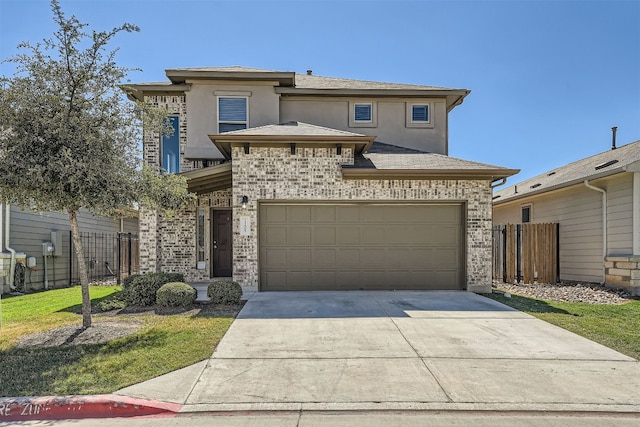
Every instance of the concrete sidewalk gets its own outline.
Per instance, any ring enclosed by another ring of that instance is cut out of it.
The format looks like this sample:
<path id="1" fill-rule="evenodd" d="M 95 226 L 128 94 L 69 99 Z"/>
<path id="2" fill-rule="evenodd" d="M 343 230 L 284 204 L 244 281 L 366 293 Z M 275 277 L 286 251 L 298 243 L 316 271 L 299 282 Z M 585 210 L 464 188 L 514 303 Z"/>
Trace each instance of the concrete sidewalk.
<path id="1" fill-rule="evenodd" d="M 481 296 L 465 292 L 271 292 L 252 295 L 210 359 L 164 376 L 117 391 L 118 395 L 182 404 L 181 413 L 204 411 L 410 410 L 555 411 L 640 413 L 640 363 L 615 351 Z"/>

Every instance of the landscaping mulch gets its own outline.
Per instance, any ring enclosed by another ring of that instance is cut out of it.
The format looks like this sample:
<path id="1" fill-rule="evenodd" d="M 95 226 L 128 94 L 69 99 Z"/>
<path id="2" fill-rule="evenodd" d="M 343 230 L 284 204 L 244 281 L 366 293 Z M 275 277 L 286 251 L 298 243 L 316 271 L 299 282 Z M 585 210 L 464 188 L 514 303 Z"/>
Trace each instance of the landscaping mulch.
<path id="1" fill-rule="evenodd" d="M 573 283 L 545 284 L 520 284 L 494 283 L 493 287 L 494 291 L 511 293 L 517 295 L 529 297 L 542 300 L 564 302 L 578 302 L 594 304 L 622 304 L 627 302 L 632 299 L 637 299 L 624 290 L 608 288 L 601 285 L 590 283 Z"/>

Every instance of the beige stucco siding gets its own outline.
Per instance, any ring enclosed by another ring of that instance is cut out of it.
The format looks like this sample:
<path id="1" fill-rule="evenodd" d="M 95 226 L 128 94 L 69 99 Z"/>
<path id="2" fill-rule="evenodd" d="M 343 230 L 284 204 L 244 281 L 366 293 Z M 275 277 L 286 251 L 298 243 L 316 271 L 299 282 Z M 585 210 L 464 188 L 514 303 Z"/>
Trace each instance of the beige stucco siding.
<path id="1" fill-rule="evenodd" d="M 522 205 L 532 204 L 531 219 L 533 223 L 541 223 L 556 222 L 560 224 L 560 280 L 599 282 L 603 281 L 602 214 L 602 198 L 601 193 L 588 189 L 582 183 L 571 187 L 494 206 L 493 224 L 520 223 Z M 613 177 L 592 181 L 592 185 L 606 190 L 608 198 L 607 208 L 608 224 L 608 254 L 632 253 L 631 228 L 631 197 L 632 179 L 631 174 L 621 174 Z"/>
<path id="2" fill-rule="evenodd" d="M 207 135 L 218 133 L 217 96 L 229 97 L 238 96 L 248 98 L 248 127 L 255 127 L 279 123 L 279 95 L 275 93 L 273 83 L 247 82 L 241 85 L 235 83 L 222 81 L 209 83 L 193 82 L 191 90 L 187 92 L 186 101 L 186 108 L 189 113 L 189 124 L 186 135 L 189 146 L 209 148 L 217 152 Z"/>
<path id="3" fill-rule="evenodd" d="M 447 154 L 447 121 L 446 104 L 444 99 L 405 100 L 344 98 L 328 98 L 321 100 L 314 98 L 292 98 L 282 97 L 280 104 L 280 117 L 282 122 L 291 121 L 299 121 L 332 128 L 369 135 L 376 135 L 378 141 L 391 144 L 442 154 Z M 349 126 L 350 105 L 348 101 L 372 102 L 376 104 L 377 118 L 376 126 Z M 406 127 L 407 102 L 418 103 L 422 102 L 429 103 L 433 106 L 431 113 L 433 126 L 421 128 Z"/>

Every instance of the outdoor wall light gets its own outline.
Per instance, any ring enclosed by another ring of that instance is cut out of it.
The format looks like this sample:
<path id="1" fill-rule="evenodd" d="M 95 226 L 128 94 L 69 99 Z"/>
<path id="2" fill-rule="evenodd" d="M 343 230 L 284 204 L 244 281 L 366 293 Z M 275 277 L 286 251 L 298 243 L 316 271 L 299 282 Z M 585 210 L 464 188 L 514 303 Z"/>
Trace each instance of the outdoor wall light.
<path id="1" fill-rule="evenodd" d="M 246 209 L 248 201 L 248 196 L 244 195 L 243 197 L 242 195 L 242 201 L 241 201 L 243 210 L 244 209 Z"/>

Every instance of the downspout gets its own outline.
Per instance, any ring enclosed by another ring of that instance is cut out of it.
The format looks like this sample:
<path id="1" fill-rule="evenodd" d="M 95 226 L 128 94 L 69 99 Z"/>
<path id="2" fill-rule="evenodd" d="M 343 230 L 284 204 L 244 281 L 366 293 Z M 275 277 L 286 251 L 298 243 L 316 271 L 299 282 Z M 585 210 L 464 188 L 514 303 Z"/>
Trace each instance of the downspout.
<path id="1" fill-rule="evenodd" d="M 506 177 L 500 178 L 502 179 L 492 181 L 491 185 L 490 186 L 492 189 L 502 185 L 506 183 L 507 179 Z M 496 182 L 497 181 L 499 182 Z"/>
<path id="2" fill-rule="evenodd" d="M 585 179 L 584 184 L 589 189 L 600 192 L 602 195 L 602 224 L 603 244 L 602 242 L 603 250 L 602 258 L 603 272 L 603 278 L 601 284 L 604 285 L 606 281 L 606 273 L 605 266 L 604 262 L 608 252 L 607 243 L 607 193 L 605 190 L 591 185 L 587 179 Z"/>
<path id="3" fill-rule="evenodd" d="M 9 286 L 11 290 L 15 290 L 14 279 L 16 259 L 16 251 L 9 246 L 10 238 L 10 205 L 5 203 L 5 232 L 4 230 L 5 246 L 6 250 L 10 252 L 11 254 L 10 274 L 9 279 Z"/>
<path id="4" fill-rule="evenodd" d="M 633 175 L 632 194 L 633 192 L 632 201 L 632 237 L 633 255 L 640 255 L 640 172 L 634 172 Z"/>

